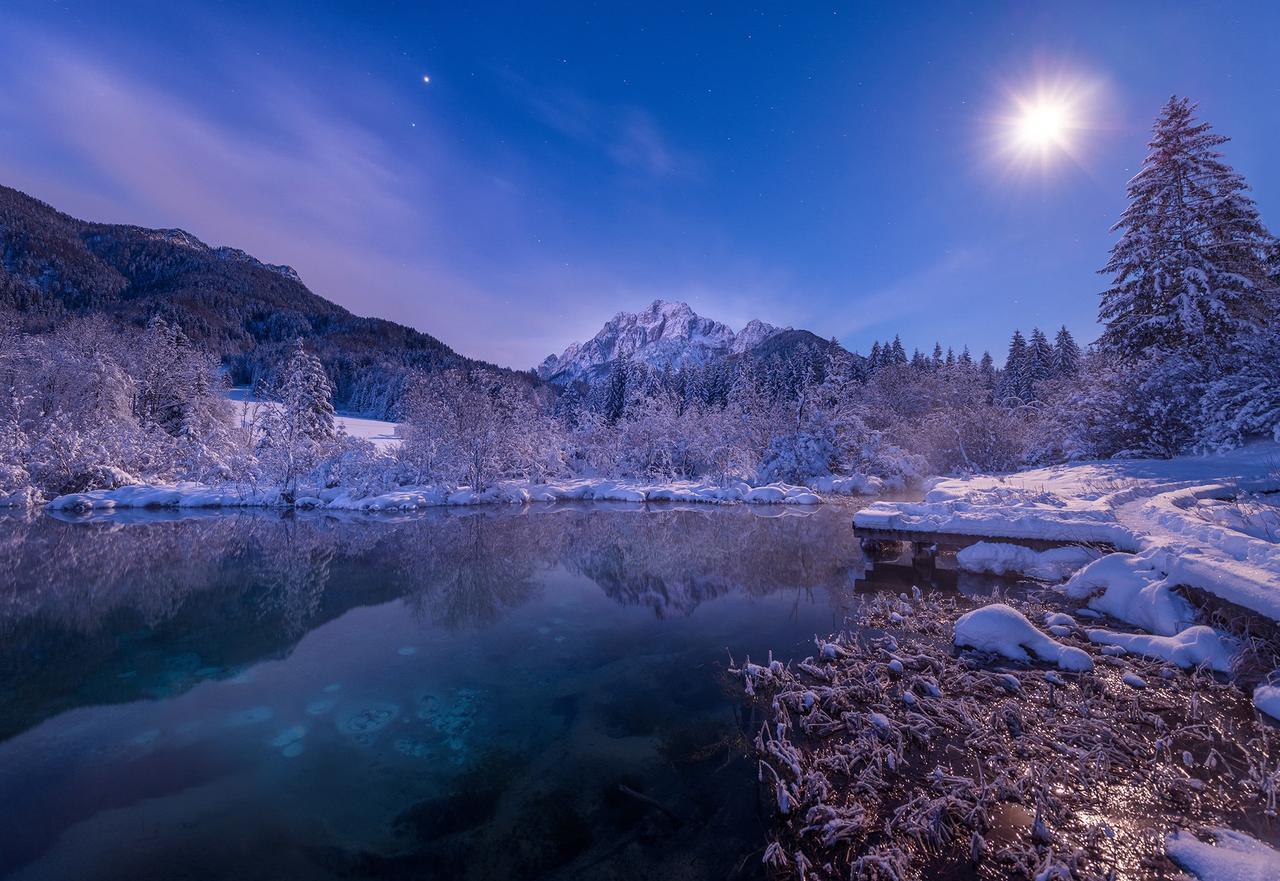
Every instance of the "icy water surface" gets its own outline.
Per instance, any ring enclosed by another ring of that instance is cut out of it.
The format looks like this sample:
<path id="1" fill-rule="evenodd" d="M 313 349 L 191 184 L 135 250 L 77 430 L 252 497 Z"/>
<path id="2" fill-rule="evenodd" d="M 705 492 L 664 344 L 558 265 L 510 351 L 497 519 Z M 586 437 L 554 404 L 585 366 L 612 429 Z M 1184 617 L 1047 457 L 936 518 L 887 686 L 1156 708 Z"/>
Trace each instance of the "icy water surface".
<path id="1" fill-rule="evenodd" d="M 802 514 L 748 509 L 622 510 L 599 507 L 550 511 L 444 511 L 388 520 L 256 513 L 178 518 L 123 513 L 92 522 L 65 522 L 46 516 L 0 519 L 0 876 L 25 879 L 350 878 L 758 878 L 766 820 L 757 806 L 755 771 L 739 733 L 755 727 L 725 679 L 728 651 L 807 653 L 813 635 L 839 629 L 862 563 L 844 507 Z"/>

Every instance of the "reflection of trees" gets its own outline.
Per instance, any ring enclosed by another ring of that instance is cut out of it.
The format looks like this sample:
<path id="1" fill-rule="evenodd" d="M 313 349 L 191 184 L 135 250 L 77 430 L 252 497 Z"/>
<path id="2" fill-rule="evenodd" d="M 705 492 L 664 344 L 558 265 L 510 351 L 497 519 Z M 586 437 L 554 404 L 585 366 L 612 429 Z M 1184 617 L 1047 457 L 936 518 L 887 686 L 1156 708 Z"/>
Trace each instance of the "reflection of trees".
<path id="1" fill-rule="evenodd" d="M 45 516 L 0 518 L 0 738 L 71 706 L 129 700 L 191 688 L 201 676 L 229 675 L 239 667 L 286 654 L 305 633 L 354 607 L 401 599 L 423 618 L 450 630 L 485 626 L 540 594 L 543 572 L 558 565 L 590 579 L 620 605 L 651 607 L 660 618 L 687 614 L 703 602 L 734 591 L 754 595 L 848 584 L 848 567 L 858 559 L 845 517 L 836 510 L 809 516 L 762 517 L 745 508 L 625 510 L 570 506 L 553 511 L 498 508 L 443 510 L 385 519 L 252 512 L 190 517 L 131 515 L 85 523 L 64 522 Z M 175 679 L 175 662 L 194 655 L 200 663 Z"/>
<path id="2" fill-rule="evenodd" d="M 436 624 L 450 630 L 490 624 L 498 620 L 506 610 L 521 605 L 536 596 L 540 588 L 534 579 L 535 572 L 553 559 L 550 523 L 541 522 L 543 518 L 495 517 L 473 512 L 462 516 L 445 518 L 411 531 L 413 538 L 402 543 L 402 552 L 395 558 L 396 578 L 405 587 L 407 604 Z"/>

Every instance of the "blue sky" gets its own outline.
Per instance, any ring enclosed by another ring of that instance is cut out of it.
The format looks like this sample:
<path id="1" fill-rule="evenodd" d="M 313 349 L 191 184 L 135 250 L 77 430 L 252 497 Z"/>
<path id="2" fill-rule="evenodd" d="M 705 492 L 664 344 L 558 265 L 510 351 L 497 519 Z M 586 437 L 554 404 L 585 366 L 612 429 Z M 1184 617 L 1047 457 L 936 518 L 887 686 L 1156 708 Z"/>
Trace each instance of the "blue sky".
<path id="1" fill-rule="evenodd" d="M 522 368 L 594 332 L 607 317 L 659 297 L 687 300 L 701 313 L 739 326 L 751 317 L 809 329 L 866 352 L 872 340 L 901 333 L 908 348 L 967 344 L 1000 355 L 1013 327 L 1066 325 L 1092 340 L 1100 275 L 1127 180 L 1142 158 L 1151 120 L 1170 93 L 1190 95 L 1218 130 L 1232 137 L 1226 156 L 1251 182 L 1265 219 L 1280 227 L 1280 62 L 1274 49 L 1280 6 L 1263 3 L 956 3 L 816 5 L 504 4 L 280 2 L 169 3 L 165 2 L 60 3 L 5 0 L 0 31 L 0 179 L 84 218 L 188 229 L 212 244 L 237 245 L 267 261 L 293 264 L 312 289 L 360 313 L 388 317 L 427 330 L 463 353 Z M 1020 98 L 1045 90 L 1071 95 L 1077 124 L 1069 149 L 1032 164 L 1007 154 L 1004 122 Z"/>

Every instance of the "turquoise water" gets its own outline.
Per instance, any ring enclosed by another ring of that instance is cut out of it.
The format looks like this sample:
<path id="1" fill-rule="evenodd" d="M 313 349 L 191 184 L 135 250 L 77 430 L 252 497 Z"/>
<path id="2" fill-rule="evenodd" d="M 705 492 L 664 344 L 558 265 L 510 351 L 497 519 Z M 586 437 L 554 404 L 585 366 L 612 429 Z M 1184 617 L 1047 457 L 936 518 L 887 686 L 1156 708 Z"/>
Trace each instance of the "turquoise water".
<path id="1" fill-rule="evenodd" d="M 547 511 L 444 511 L 391 519 L 253 513 L 183 518 L 120 514 L 82 523 L 39 517 L 0 519 L 0 876 L 26 879 L 349 878 L 757 878 L 765 828 L 743 733 L 757 728 L 723 673 L 730 654 L 804 653 L 814 634 L 840 629 L 862 563 L 844 508 L 801 514 L 746 509 L 636 510 L 598 506 Z"/>

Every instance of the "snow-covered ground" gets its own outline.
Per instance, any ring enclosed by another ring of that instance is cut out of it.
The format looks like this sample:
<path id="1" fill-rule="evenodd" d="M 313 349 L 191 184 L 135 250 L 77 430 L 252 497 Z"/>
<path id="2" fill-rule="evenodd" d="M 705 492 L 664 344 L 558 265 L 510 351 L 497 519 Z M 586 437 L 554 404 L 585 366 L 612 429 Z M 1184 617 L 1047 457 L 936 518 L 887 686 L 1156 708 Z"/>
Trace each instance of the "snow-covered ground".
<path id="1" fill-rule="evenodd" d="M 1146 606 L 1174 604 L 1159 615 L 1164 625 L 1150 627 L 1162 635 L 1174 635 L 1182 624 L 1176 602 L 1164 596 L 1176 585 L 1193 587 L 1280 622 L 1280 546 L 1268 529 L 1280 488 L 1280 443 L 1261 443 L 1221 455 L 1182 457 L 1169 460 L 1120 460 L 1057 466 L 1006 475 L 937 481 L 920 503 L 878 502 L 857 513 L 854 523 L 860 527 L 981 536 L 1108 544 L 1121 553 L 1098 559 L 1067 584 L 1065 590 L 1082 598 L 1101 592 L 1109 614 L 1118 614 L 1123 603 L 1108 587 L 1127 598 L 1145 591 Z M 1155 620 L 1129 622 L 1145 626 L 1156 624 Z"/>
<path id="2" fill-rule="evenodd" d="M 350 436 L 364 439 L 383 449 L 400 442 L 396 434 L 397 423 L 348 415 L 339 413 L 335 415 L 335 424 Z M 250 420 L 256 408 L 274 406 L 269 403 L 259 401 L 252 396 L 251 389 L 244 387 L 235 387 L 227 391 L 227 398 L 236 405 L 236 418 L 242 419 L 242 424 Z M 243 409 L 245 404 L 249 405 L 247 412 Z"/>

